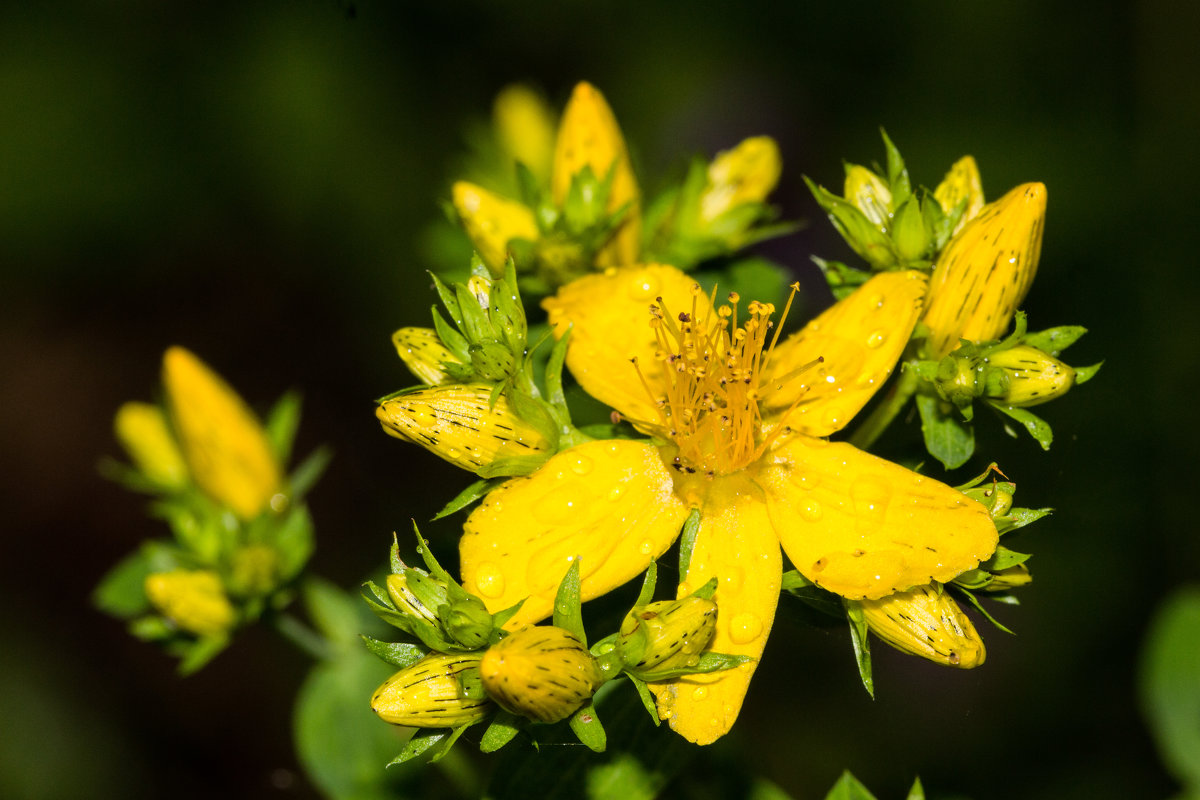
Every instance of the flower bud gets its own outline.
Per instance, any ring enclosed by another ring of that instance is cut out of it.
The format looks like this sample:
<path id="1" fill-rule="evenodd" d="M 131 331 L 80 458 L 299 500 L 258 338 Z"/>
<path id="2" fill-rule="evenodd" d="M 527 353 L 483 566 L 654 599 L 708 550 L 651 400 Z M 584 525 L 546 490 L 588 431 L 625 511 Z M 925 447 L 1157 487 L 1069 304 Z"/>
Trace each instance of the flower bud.
<path id="1" fill-rule="evenodd" d="M 938 586 L 932 584 L 872 600 L 859 601 L 869 629 L 886 642 L 899 650 L 945 665 L 966 669 L 982 665 L 986 655 L 984 645 L 971 622 L 954 600 Z"/>
<path id="2" fill-rule="evenodd" d="M 549 444 L 539 431 L 525 422 L 512 411 L 503 394 L 497 397 L 494 406 L 488 404 L 493 387 L 485 384 L 431 386 L 383 402 L 377 410 L 377 416 L 388 434 L 420 445 L 446 460 L 464 469 L 475 471 L 499 459 L 541 454 L 549 451 Z"/>
<path id="3" fill-rule="evenodd" d="M 515 84 L 506 87 L 497 95 L 493 107 L 493 122 L 500 145 L 511 160 L 523 163 L 541 184 L 548 182 L 554 143 L 555 129 L 554 115 L 541 96 L 527 86 Z"/>
<path id="4" fill-rule="evenodd" d="M 516 362 L 512 352 L 507 344 L 495 341 L 491 342 L 473 344 L 469 346 L 472 367 L 480 378 L 491 381 L 501 381 L 512 375 L 516 368 Z"/>
<path id="5" fill-rule="evenodd" d="M 628 672 L 645 680 L 652 680 L 655 673 L 695 666 L 699 660 L 699 653 L 712 641 L 716 628 L 717 605 L 713 601 L 693 596 L 674 601 L 662 601 L 635 608 L 627 614 L 621 626 L 616 646 Z"/>
<path id="6" fill-rule="evenodd" d="M 171 347 L 164 356 L 163 379 L 168 405 L 183 455 L 195 483 L 214 500 L 228 507 L 241 519 L 250 520 L 266 509 L 272 497 L 280 491 L 282 480 L 279 467 L 263 427 L 233 389 L 192 353 L 181 347 Z"/>
<path id="7" fill-rule="evenodd" d="M 850 165 L 847 170 L 844 186 L 844 198 L 854 205 L 883 232 L 887 232 L 891 225 L 891 211 L 892 195 L 890 189 L 884 181 L 872 171 L 859 165 Z"/>
<path id="8" fill-rule="evenodd" d="M 443 344 L 436 331 L 432 328 L 414 327 L 406 327 L 393 332 L 392 341 L 400 357 L 413 375 L 426 385 L 438 385 L 446 382 L 450 379 L 443 365 L 449 364 L 462 364 L 461 360 Z"/>
<path id="9" fill-rule="evenodd" d="M 394 674 L 377 689 L 371 698 L 371 709 L 384 721 L 397 725 L 426 728 L 456 727 L 473 724 L 485 718 L 492 709 L 489 699 L 471 699 L 463 689 L 464 672 L 478 668 L 481 658 L 477 655 L 431 653 L 411 666 Z"/>
<path id="10" fill-rule="evenodd" d="M 219 576 L 211 570 L 188 570 L 179 569 L 168 572 L 151 574 L 146 577 L 144 587 L 147 598 L 159 611 L 182 629 L 203 637 L 215 637 L 223 635 L 235 625 L 236 613 L 226 595 Z"/>
<path id="11" fill-rule="evenodd" d="M 423 603 L 411 589 L 409 583 L 409 572 L 388 575 L 386 585 L 389 596 L 398 610 L 404 615 L 420 619 L 434 625 L 438 625 L 438 618 L 435 610 L 430 608 Z"/>
<path id="12" fill-rule="evenodd" d="M 984 588 L 988 591 L 1005 591 L 1026 586 L 1032 582 L 1032 577 L 1027 566 L 1022 563 L 1005 569 L 992 572 L 992 581 Z"/>
<path id="13" fill-rule="evenodd" d="M 976 342 L 998 339 L 1007 328 L 1033 282 L 1040 255 L 1046 204 L 1046 190 L 1042 183 L 1029 183 L 1017 187 L 998 200 L 983 207 L 978 216 L 966 225 L 953 237 L 940 254 L 930 279 L 923 321 L 931 331 L 927 345 L 927 358 L 939 358 L 957 347 L 960 339 Z"/>
<path id="14" fill-rule="evenodd" d="M 989 392 L 989 397 L 1007 405 L 1026 407 L 1040 404 L 1065 394 L 1075 382 L 1075 371 L 1071 366 L 1031 346 L 1020 345 L 989 355 L 986 360 L 989 366 L 1003 370 L 1008 380 L 1001 382 L 1000 392 Z"/>
<path id="15" fill-rule="evenodd" d="M 973 157 L 968 155 L 962 158 L 954 164 L 934 192 L 934 197 L 947 215 L 951 213 L 965 200 L 964 212 L 952 233 L 956 233 L 969 221 L 978 215 L 983 206 L 984 200 L 980 175 L 977 165 Z"/>
<path id="16" fill-rule="evenodd" d="M 158 406 L 139 402 L 127 402 L 118 409 L 114 423 L 116 436 L 136 467 L 147 477 L 159 485 L 169 488 L 182 488 L 187 480 L 188 472 L 181 453 L 168 427 L 164 413 Z"/>
<path id="17" fill-rule="evenodd" d="M 239 548 L 232 555 L 230 569 L 230 589 L 233 594 L 241 596 L 263 596 L 275 589 L 279 583 L 280 561 L 279 553 L 272 547 L 264 544 L 253 544 Z"/>
<path id="18" fill-rule="evenodd" d="M 482 600 L 474 596 L 469 596 L 442 608 L 440 614 L 445 632 L 457 643 L 469 649 L 478 649 L 485 646 L 493 629 L 493 616 L 487 610 Z"/>
<path id="19" fill-rule="evenodd" d="M 452 203 L 471 242 L 490 271 L 497 275 L 502 274 L 509 252 L 509 241 L 513 239 L 524 239 L 534 241 L 538 238 L 538 229 L 533 212 L 524 205 L 504 198 L 479 186 L 460 180 L 452 186 Z"/>
<path id="20" fill-rule="evenodd" d="M 778 181 L 781 171 L 781 160 L 778 148 L 774 140 L 766 136 L 746 138 L 733 149 L 719 153 L 708 166 L 708 184 L 700 199 L 701 221 L 708 223 L 730 209 L 746 203 L 763 203 Z"/>
<path id="21" fill-rule="evenodd" d="M 564 629 L 552 626 L 530 626 L 514 632 L 486 651 L 480 663 L 480 673 L 484 689 L 496 702 L 508 711 L 545 723 L 557 722 L 569 716 L 589 699 L 602 682 L 601 672 L 594 657 L 577 637 Z"/>

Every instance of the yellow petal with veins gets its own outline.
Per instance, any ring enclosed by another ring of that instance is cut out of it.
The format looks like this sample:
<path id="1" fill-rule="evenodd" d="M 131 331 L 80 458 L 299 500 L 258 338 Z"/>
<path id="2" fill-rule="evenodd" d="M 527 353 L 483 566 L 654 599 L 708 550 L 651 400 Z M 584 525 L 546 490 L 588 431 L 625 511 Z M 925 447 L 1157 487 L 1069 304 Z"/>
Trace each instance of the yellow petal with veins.
<path id="1" fill-rule="evenodd" d="M 954 230 L 955 235 L 968 222 L 976 217 L 984 206 L 984 198 L 979 170 L 973 157 L 968 155 L 960 159 L 952 166 L 934 192 L 934 196 L 945 213 L 949 213 L 955 209 L 959 203 L 965 200 L 965 210 Z"/>
<path id="2" fill-rule="evenodd" d="M 658 414 L 631 361 L 635 357 L 640 369 L 655 395 L 666 391 L 666 382 L 662 361 L 654 357 L 657 347 L 649 307 L 660 298 L 670 313 L 692 312 L 694 280 L 672 266 L 647 265 L 607 271 L 575 280 L 542 302 L 556 336 L 562 337 L 569 325 L 573 326 L 566 362 L 573 376 L 590 395 L 635 420 L 657 420 Z M 707 307 L 708 298 L 701 296 L 697 300 Z"/>
<path id="3" fill-rule="evenodd" d="M 262 426 L 238 394 L 221 378 L 191 352 L 181 347 L 172 347 L 164 354 L 163 381 L 168 407 L 180 447 L 196 485 L 216 501 L 227 506 L 241 519 L 251 519 L 265 509 L 272 496 L 280 490 L 282 480 L 279 468 Z"/>
<path id="4" fill-rule="evenodd" d="M 708 648 L 713 652 L 760 657 L 772 625 L 781 583 L 781 557 L 775 531 L 768 516 L 763 492 L 741 473 L 714 479 L 695 479 L 703 498 L 701 522 L 687 576 L 678 593 L 682 598 L 716 575 L 719 584 L 714 597 L 718 607 L 716 634 Z M 709 744 L 726 733 L 736 720 L 757 661 L 723 671 L 648 684 L 656 697 L 659 714 L 676 733 L 698 744 Z M 684 485 L 680 491 L 686 495 L 689 489 Z"/>
<path id="5" fill-rule="evenodd" d="M 448 364 L 462 364 L 461 360 L 444 345 L 434 329 L 421 327 L 404 327 L 392 333 L 392 341 L 400 357 L 415 377 L 427 385 L 435 385 L 447 382 L 449 378 L 443 365 Z"/>
<path id="6" fill-rule="evenodd" d="M 598 266 L 622 266 L 635 263 L 638 257 L 641 231 L 640 193 L 631 165 L 623 137 L 614 114 L 602 94 L 586 81 L 576 86 L 564 111 L 557 138 L 551 176 L 552 200 L 560 207 L 564 204 L 573 176 L 588 165 L 599 180 L 604 178 L 615 168 L 606 211 L 612 213 L 628 203 L 630 207 L 617 233 L 596 257 Z"/>
<path id="7" fill-rule="evenodd" d="M 926 287 L 925 277 L 918 271 L 895 271 L 878 274 L 775 348 L 767 364 L 762 383 L 764 417 L 778 416 L 798 401 L 798 405 L 786 418 L 787 425 L 813 436 L 826 436 L 844 427 L 886 381 L 903 352 L 918 317 Z M 824 361 L 805 368 L 821 357 Z"/>
<path id="8" fill-rule="evenodd" d="M 488 495 L 467 519 L 460 543 L 461 569 L 465 589 L 481 598 L 493 613 L 528 598 L 506 627 L 516 629 L 544 618 L 551 612 L 558 586 L 575 557 L 580 559 L 581 592 L 583 601 L 602 595 L 640 574 L 673 543 L 689 510 L 674 494 L 672 480 L 656 449 L 642 442 L 618 440 L 589 442 L 557 454 L 528 477 L 512 479 Z"/>
<path id="9" fill-rule="evenodd" d="M 851 599 L 875 599 L 933 581 L 947 582 L 992 555 L 999 537 L 986 508 L 951 487 L 844 444 L 799 435 L 771 453 L 755 480 L 765 489 L 770 517 L 784 550 L 800 573 L 825 589 Z"/>
<path id="10" fill-rule="evenodd" d="M 502 275 L 509 251 L 508 242 L 513 239 L 537 240 L 539 233 L 533 212 L 526 206 L 504 198 L 479 186 L 460 180 L 452 186 L 452 202 L 465 230 L 473 245 L 493 275 Z"/>
<path id="11" fill-rule="evenodd" d="M 982 341 L 1000 338 L 1008 328 L 1014 313 L 1033 283 L 1040 256 L 1046 205 L 1046 189 L 1042 183 L 1028 183 L 1015 188 L 998 200 L 983 207 L 978 216 L 962 228 L 944 248 L 930 278 L 924 321 L 931 330 L 926 352 L 929 358 L 940 358 L 958 346 L 959 340 Z"/>

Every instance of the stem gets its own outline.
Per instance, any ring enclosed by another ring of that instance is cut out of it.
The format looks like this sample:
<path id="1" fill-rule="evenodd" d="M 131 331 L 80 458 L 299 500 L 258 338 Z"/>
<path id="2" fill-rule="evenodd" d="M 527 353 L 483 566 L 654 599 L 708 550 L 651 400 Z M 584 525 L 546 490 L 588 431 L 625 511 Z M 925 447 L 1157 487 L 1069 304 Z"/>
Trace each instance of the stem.
<path id="1" fill-rule="evenodd" d="M 319 661 L 331 658 L 333 649 L 329 642 L 326 638 L 292 615 L 285 613 L 277 613 L 270 616 L 271 625 L 275 630 L 312 658 Z"/>
<path id="2" fill-rule="evenodd" d="M 863 423 L 858 426 L 848 440 L 852 445 L 864 450 L 868 449 L 888 427 L 893 420 L 908 402 L 918 387 L 919 379 L 915 370 L 902 370 L 898 381 L 893 386 L 883 400 Z"/>

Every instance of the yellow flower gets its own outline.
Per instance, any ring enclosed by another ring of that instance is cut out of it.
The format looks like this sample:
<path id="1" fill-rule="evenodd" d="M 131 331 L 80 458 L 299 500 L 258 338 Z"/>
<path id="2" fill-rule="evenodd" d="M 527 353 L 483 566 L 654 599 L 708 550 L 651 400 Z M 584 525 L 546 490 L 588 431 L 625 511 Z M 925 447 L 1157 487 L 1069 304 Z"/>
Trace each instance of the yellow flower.
<path id="1" fill-rule="evenodd" d="M 875 599 L 972 570 L 995 550 L 998 535 L 986 508 L 956 490 L 847 445 L 823 439 L 845 426 L 889 376 L 920 313 L 926 279 L 916 271 L 881 273 L 781 344 L 770 322 L 771 306 L 753 302 L 744 322 L 728 307 L 715 308 L 692 280 L 673 267 L 650 265 L 586 276 L 544 302 L 559 336 L 571 325 L 567 364 L 582 387 L 656 440 L 591 441 L 557 454 L 529 476 L 508 481 L 490 494 L 467 520 L 460 547 L 464 586 L 496 611 L 528 598 L 509 626 L 525 625 L 550 614 L 558 581 L 578 557 L 583 600 L 599 596 L 637 575 L 669 547 L 692 508 L 700 511 L 700 525 L 687 573 L 677 590 L 681 598 L 716 576 L 717 630 L 711 645 L 713 651 L 758 658 L 771 628 L 781 581 L 781 546 L 798 570 L 817 585 L 850 599 Z M 728 671 L 653 683 L 660 715 L 689 740 L 708 744 L 730 730 L 756 664 L 749 662 Z M 650 325 L 631 324 L 650 309 Z"/>
<path id="2" fill-rule="evenodd" d="M 987 205 L 951 239 L 938 258 L 929 282 L 929 289 L 923 321 L 930 329 L 926 358 L 940 358 L 958 346 L 960 338 L 975 342 L 1001 338 L 1033 282 L 1040 256 L 1046 204 L 1046 189 L 1042 183 L 1027 183 L 1013 189 L 1000 199 Z"/>
<path id="3" fill-rule="evenodd" d="M 551 195 L 554 203 L 560 207 L 564 206 L 573 176 L 588 166 L 598 178 L 604 179 L 612 170 L 613 176 L 607 208 L 610 214 L 629 203 L 630 207 L 615 237 L 597 253 L 596 264 L 601 267 L 630 265 L 636 262 L 640 249 L 641 221 L 640 194 L 623 137 L 614 114 L 601 93 L 587 82 L 581 82 L 575 88 L 563 114 L 556 141 L 551 176 Z"/>
<path id="4" fill-rule="evenodd" d="M 188 570 L 179 569 L 168 572 L 151 574 L 145 579 L 144 588 L 149 601 L 182 629 L 206 637 L 215 637 L 226 633 L 235 623 L 235 612 L 216 573 L 208 570 Z"/>
<path id="5" fill-rule="evenodd" d="M 159 406 L 137 402 L 126 402 L 119 408 L 114 423 L 116 435 L 135 465 L 148 477 L 165 487 L 182 488 L 187 482 L 187 467 L 171 433 L 165 416 Z"/>
<path id="6" fill-rule="evenodd" d="M 168 407 L 185 461 L 197 486 L 216 501 L 227 506 L 241 519 L 250 520 L 262 512 L 282 487 L 281 471 L 263 428 L 253 413 L 231 387 L 191 352 L 181 347 L 172 347 L 164 354 L 163 381 Z"/>

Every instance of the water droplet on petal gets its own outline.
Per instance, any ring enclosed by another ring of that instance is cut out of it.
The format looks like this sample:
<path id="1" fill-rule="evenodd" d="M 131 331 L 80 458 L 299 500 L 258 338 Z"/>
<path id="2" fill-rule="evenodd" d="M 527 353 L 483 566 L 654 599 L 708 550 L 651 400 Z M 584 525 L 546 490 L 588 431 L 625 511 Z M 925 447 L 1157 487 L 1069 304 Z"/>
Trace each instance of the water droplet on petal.
<path id="1" fill-rule="evenodd" d="M 823 512 L 820 503 L 814 500 L 807 500 L 802 503 L 799 508 L 800 515 L 805 519 L 809 521 L 815 521 L 821 518 Z"/>
<path id="2" fill-rule="evenodd" d="M 567 482 L 566 484 L 553 489 L 533 503 L 531 513 L 535 520 L 549 526 L 563 525 L 577 516 L 591 498 L 581 482 Z"/>
<path id="3" fill-rule="evenodd" d="M 654 545 L 652 541 L 647 540 L 642 542 L 639 546 L 639 552 L 644 555 L 648 555 L 652 553 L 654 549 Z"/>
<path id="4" fill-rule="evenodd" d="M 592 472 L 594 467 L 594 462 L 588 457 L 584 455 L 576 455 L 573 461 L 569 462 L 571 471 L 578 475 L 586 475 Z"/>
<path id="5" fill-rule="evenodd" d="M 476 590 L 485 597 L 492 598 L 499 597 L 503 593 L 505 586 L 505 580 L 498 566 L 491 562 L 485 562 L 479 566 L 476 577 Z"/>
<path id="6" fill-rule="evenodd" d="M 763 624 L 761 618 L 751 612 L 744 612 L 735 616 L 729 625 L 729 637 L 735 644 L 744 644 L 752 641 L 759 637 L 763 630 Z"/>
<path id="7" fill-rule="evenodd" d="M 880 347 L 886 342 L 888 335 L 886 331 L 881 329 L 873 332 L 868 336 L 866 343 L 869 348 L 875 349 Z"/>
<path id="8" fill-rule="evenodd" d="M 704 700 L 708 693 L 707 687 L 698 687 L 693 690 L 692 696 L 694 700 L 699 701 Z"/>
<path id="9" fill-rule="evenodd" d="M 660 288 L 660 282 L 657 277 L 647 273 L 643 273 L 630 279 L 627 285 L 627 294 L 630 299 L 637 300 L 649 300 L 658 295 Z"/>
<path id="10" fill-rule="evenodd" d="M 855 481 L 850 488 L 850 495 L 856 514 L 876 520 L 882 520 L 885 514 L 893 494 L 891 487 L 884 481 L 878 478 L 868 476 Z"/>

